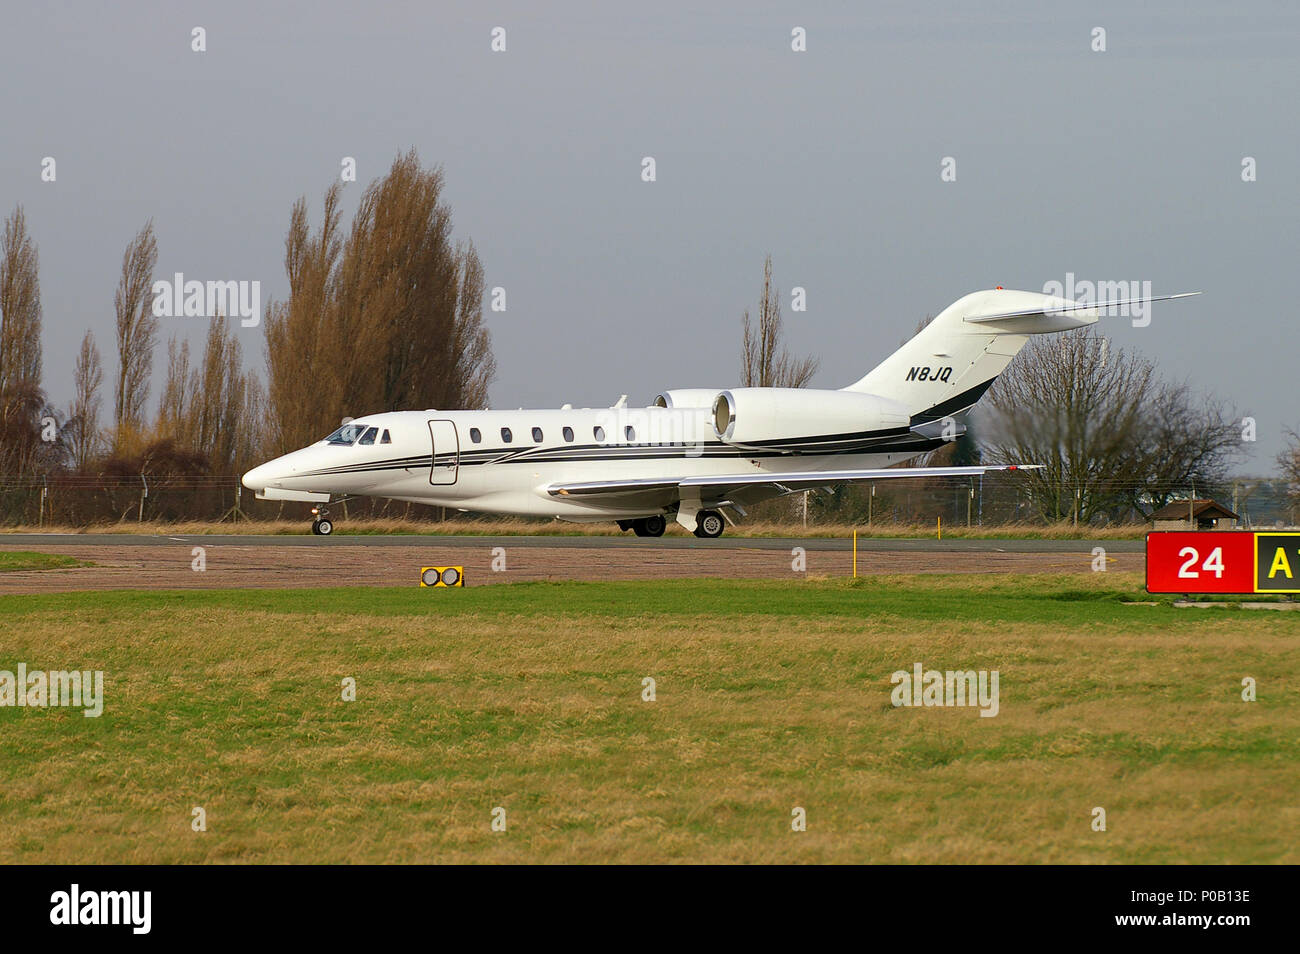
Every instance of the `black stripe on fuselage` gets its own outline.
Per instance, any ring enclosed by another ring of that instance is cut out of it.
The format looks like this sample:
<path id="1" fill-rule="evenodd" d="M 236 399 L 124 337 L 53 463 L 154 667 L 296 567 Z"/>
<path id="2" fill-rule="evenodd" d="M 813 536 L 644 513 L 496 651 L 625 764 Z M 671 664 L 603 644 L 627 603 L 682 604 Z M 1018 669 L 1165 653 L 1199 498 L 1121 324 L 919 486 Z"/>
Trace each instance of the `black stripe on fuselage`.
<path id="1" fill-rule="evenodd" d="M 438 455 L 439 465 L 465 467 L 504 463 L 550 463 L 625 460 L 661 460 L 666 461 L 706 457 L 716 458 L 757 459 L 789 458 L 791 453 L 778 451 L 749 451 L 722 444 L 707 449 L 704 454 L 699 453 L 695 445 L 682 445 L 675 447 L 652 445 L 627 445 L 599 448 L 576 448 L 572 450 L 592 450 L 589 456 L 558 456 L 551 458 L 518 455 L 502 458 L 494 453 L 491 458 L 474 459 L 462 453 L 457 461 L 455 454 Z M 431 457 L 407 458 L 391 461 L 379 461 L 350 467 L 344 466 L 294 475 L 300 477 L 353 476 L 400 469 L 428 469 L 431 465 Z M 946 442 L 940 439 L 917 439 L 873 446 L 870 453 L 920 453 L 943 446 Z M 845 451 L 820 456 L 844 456 L 855 452 Z M 529 451 L 541 451 L 547 448 L 528 448 Z"/>

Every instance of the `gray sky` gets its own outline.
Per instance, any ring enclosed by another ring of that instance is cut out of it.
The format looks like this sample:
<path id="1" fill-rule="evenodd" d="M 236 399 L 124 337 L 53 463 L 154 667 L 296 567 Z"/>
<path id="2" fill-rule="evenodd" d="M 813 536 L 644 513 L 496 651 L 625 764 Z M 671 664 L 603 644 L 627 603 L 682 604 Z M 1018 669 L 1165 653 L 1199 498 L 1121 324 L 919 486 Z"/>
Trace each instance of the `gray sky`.
<path id="1" fill-rule="evenodd" d="M 1165 375 L 1215 392 L 1258 420 L 1258 441 L 1242 472 L 1271 472 L 1285 426 L 1300 426 L 1296 363 L 1300 351 L 1285 276 L 1296 272 L 1300 6 L 1285 2 L 1049 5 L 1038 2 L 817 4 L 623 4 L 222 2 L 10 5 L 0 43 L 6 101 L 0 141 L 0 215 L 23 203 L 41 255 L 46 390 L 60 406 L 69 402 L 75 350 L 86 327 L 95 330 L 110 378 L 115 364 L 112 300 L 125 243 L 152 216 L 159 241 L 159 277 L 261 280 L 263 299 L 287 292 L 281 255 L 291 202 L 305 192 L 316 222 L 322 193 L 354 155 L 360 182 L 346 186 L 348 217 L 362 188 L 410 146 L 444 170 L 458 238 L 473 238 L 485 264 L 487 285 L 507 288 L 508 311 L 488 314 L 499 371 L 491 391 L 494 406 L 608 405 L 622 393 L 643 404 L 664 387 L 727 387 L 737 379 L 740 312 L 756 307 L 764 254 L 772 253 L 792 349 L 822 358 L 814 386 L 844 387 L 894 349 L 922 317 L 981 287 L 1041 289 L 1048 280 L 1151 280 L 1155 294 L 1202 289 L 1203 297 L 1156 307 L 1150 328 L 1108 319 L 1116 343 L 1154 358 Z M 200 345 L 204 319 L 163 319 L 162 340 L 178 330 Z M 238 331 L 253 366 L 262 366 L 262 328 Z M 808 311 L 790 312 L 791 287 L 807 288 Z M 507 52 L 490 52 L 492 27 L 506 28 Z M 942 157 L 956 158 L 957 182 L 940 182 Z M 641 182 L 641 157 L 656 158 L 657 182 Z M 192 27 L 207 29 L 207 52 L 190 51 Z M 57 159 L 57 182 L 41 182 L 41 159 Z M 807 53 L 790 50 L 793 27 L 807 30 Z M 1257 160 L 1258 182 L 1241 181 L 1244 156 Z M 1093 27 L 1105 28 L 1107 52 L 1091 51 Z M 159 347 L 152 399 L 160 390 L 166 349 Z"/>

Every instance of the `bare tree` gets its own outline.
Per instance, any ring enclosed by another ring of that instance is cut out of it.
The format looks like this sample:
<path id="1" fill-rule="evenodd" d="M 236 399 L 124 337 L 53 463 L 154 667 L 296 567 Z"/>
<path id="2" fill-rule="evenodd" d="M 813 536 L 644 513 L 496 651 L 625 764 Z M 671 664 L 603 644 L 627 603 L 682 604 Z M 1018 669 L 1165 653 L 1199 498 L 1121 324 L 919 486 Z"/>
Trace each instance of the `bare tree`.
<path id="1" fill-rule="evenodd" d="M 2 249 L 0 253 L 0 394 L 26 387 L 39 387 L 41 375 L 41 309 L 38 251 L 27 233 L 24 211 L 20 205 L 5 222 Z"/>
<path id="2" fill-rule="evenodd" d="M 1239 424 L 1240 416 L 1212 397 L 1199 395 L 1184 383 L 1161 383 L 1156 387 L 1143 416 L 1133 451 L 1131 506 L 1157 509 L 1191 491 L 1194 483 L 1203 487 L 1225 479 L 1230 464 L 1239 458 L 1242 447 Z"/>
<path id="3" fill-rule="evenodd" d="M 255 432 L 262 426 L 259 387 L 249 403 L 250 382 L 242 367 L 242 350 L 235 335 L 219 316 L 211 323 L 200 363 L 191 368 L 187 343 L 169 342 L 169 358 L 166 384 L 160 408 L 156 440 L 171 440 L 180 451 L 206 461 L 208 470 L 216 474 L 236 473 L 238 464 L 247 463 L 257 450 Z"/>
<path id="4" fill-rule="evenodd" d="M 265 459 L 270 454 L 267 450 L 269 438 L 264 425 L 268 418 L 266 392 L 260 380 L 254 374 L 249 374 L 246 379 L 240 416 L 245 425 L 238 430 L 238 444 L 234 450 L 232 473 L 242 473 L 254 463 Z"/>
<path id="5" fill-rule="evenodd" d="M 354 362 L 343 392 L 351 407 L 394 409 L 404 407 L 482 407 L 487 401 L 487 385 L 494 371 L 489 338 L 482 320 L 483 269 L 472 243 L 451 244 L 451 209 L 441 200 L 444 178 L 440 169 L 423 170 L 414 150 L 394 162 L 388 174 L 367 189 L 347 240 L 339 270 L 339 333 L 358 335 L 375 344 L 375 355 Z"/>
<path id="6" fill-rule="evenodd" d="M 295 203 L 286 242 L 286 267 L 290 280 L 290 300 L 268 306 L 266 318 L 268 388 L 266 397 L 278 452 L 313 441 L 344 417 L 382 410 L 437 407 L 446 409 L 484 407 L 494 365 L 482 311 L 483 269 L 472 243 L 451 243 L 451 211 L 442 200 L 443 172 L 423 169 L 414 150 L 396 159 L 387 174 L 366 188 L 345 240 L 339 235 L 338 186 L 326 192 L 324 222 L 315 234 L 308 227 L 305 199 Z"/>
<path id="7" fill-rule="evenodd" d="M 741 383 L 747 387 L 805 387 L 816 371 L 820 362 L 811 356 L 798 359 L 792 357 L 782 343 L 783 334 L 780 293 L 772 284 L 772 260 L 769 254 L 764 261 L 763 283 L 759 306 L 757 331 L 752 326 L 748 310 L 742 316 L 743 337 Z"/>
<path id="8" fill-rule="evenodd" d="M 116 328 L 119 365 L 115 392 L 114 445 L 119 451 L 125 443 L 142 434 L 158 323 L 152 312 L 151 299 L 152 278 L 157 259 L 156 242 L 151 219 L 128 245 L 123 256 L 121 275 L 115 295 Z"/>
<path id="9" fill-rule="evenodd" d="M 188 342 L 178 340 L 174 335 L 168 340 L 168 360 L 162 396 L 160 402 L 156 431 L 160 437 L 170 436 L 182 447 L 192 446 L 189 409 L 190 361 Z"/>
<path id="10" fill-rule="evenodd" d="M 285 267 L 289 282 L 289 300 L 267 304 L 265 322 L 270 453 L 285 453 L 320 437 L 327 424 L 338 421 L 341 385 L 350 348 L 334 338 L 336 303 L 332 286 L 342 243 L 339 233 L 341 191 L 337 182 L 326 191 L 322 226 L 313 234 L 309 227 L 305 197 L 293 205 L 285 246 Z M 360 343 L 355 340 L 346 344 L 356 348 Z"/>
<path id="11" fill-rule="evenodd" d="M 1126 469 L 1139 436 L 1139 422 L 1153 392 L 1154 368 L 1148 361 L 1119 352 L 1103 357 L 1103 338 L 1091 328 L 1048 339 L 1032 339 L 990 391 L 988 405 L 993 420 L 985 438 L 991 462 L 1034 463 L 1044 469 L 1028 472 L 1029 488 L 1041 516 L 1051 521 L 1073 517 L 1084 523 L 1126 498 L 1114 485 L 1130 475 Z"/>
<path id="12" fill-rule="evenodd" d="M 0 408 L 0 473 L 21 475 L 37 472 L 40 464 L 49 460 L 42 442 L 43 419 L 49 416 L 45 396 L 39 388 L 29 385 L 18 385 L 10 388 L 3 396 L 3 404 Z"/>
<path id="13" fill-rule="evenodd" d="M 1160 382 L 1150 361 L 1114 348 L 1093 327 L 1050 338 L 1033 338 L 989 392 L 982 436 L 989 463 L 1030 463 L 1044 466 L 1024 475 L 1039 514 L 1050 521 L 1072 518 L 1083 524 L 1101 516 L 1118 516 L 1157 506 L 1190 489 L 1191 477 L 1210 479 L 1222 474 L 1236 447 L 1227 413 L 1209 398 L 1201 402 L 1187 386 Z"/>
<path id="14" fill-rule="evenodd" d="M 490 335 L 483 322 L 482 304 L 484 288 L 484 272 L 475 247 L 470 241 L 458 251 L 459 283 L 457 298 L 457 315 L 453 330 L 453 339 L 449 354 L 450 372 L 447 377 L 460 392 L 457 396 L 458 402 L 468 408 L 486 407 L 488 402 L 488 388 L 497 368 L 491 349 Z"/>
<path id="15" fill-rule="evenodd" d="M 66 427 L 71 462 L 76 471 L 86 473 L 91 462 L 101 449 L 101 438 L 99 430 L 99 416 L 102 402 L 99 393 L 103 377 L 102 360 L 92 332 L 88 330 L 83 337 L 74 368 L 74 399 L 70 409 Z"/>
<path id="16" fill-rule="evenodd" d="M 1277 462 L 1282 478 L 1287 484 L 1287 495 L 1292 504 L 1293 508 L 1300 509 L 1300 431 L 1288 429 L 1286 433 L 1288 440 L 1287 444 L 1277 457 Z"/>
<path id="17" fill-rule="evenodd" d="M 193 430 L 190 439 L 192 449 L 205 453 L 214 473 L 232 473 L 241 445 L 248 443 L 244 432 L 259 425 L 257 419 L 243 417 L 247 380 L 242 368 L 241 349 L 238 340 L 222 320 L 212 322 L 206 342 L 201 366 L 195 370 L 190 387 L 190 414 Z"/>
<path id="18" fill-rule="evenodd" d="M 24 474 L 34 466 L 37 455 L 45 398 L 40 386 L 41 370 L 41 310 L 38 251 L 27 233 L 24 210 L 19 206 L 5 222 L 2 247 L 0 251 L 0 472 Z"/>

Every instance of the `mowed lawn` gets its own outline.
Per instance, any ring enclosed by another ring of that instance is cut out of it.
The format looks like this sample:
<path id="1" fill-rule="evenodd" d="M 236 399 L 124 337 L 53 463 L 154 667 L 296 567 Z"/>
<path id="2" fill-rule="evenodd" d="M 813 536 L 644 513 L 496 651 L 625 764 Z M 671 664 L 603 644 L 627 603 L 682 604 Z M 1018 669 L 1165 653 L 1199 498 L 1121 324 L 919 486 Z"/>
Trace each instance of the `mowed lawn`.
<path id="1" fill-rule="evenodd" d="M 50 569 L 94 565 L 88 562 L 62 555 L 25 551 L 0 551 L 0 572 Z M 2 543 L 4 537 L 0 537 Z"/>
<path id="2" fill-rule="evenodd" d="M 0 597 L 0 668 L 104 670 L 104 715 L 93 720 L 72 709 L 0 708 L 0 862 L 1300 862 L 1300 613 L 1123 605 L 1144 596 L 1138 577 L 1112 573 L 1083 576 L 922 576 L 846 580 L 534 583 L 451 590 L 367 589 L 89 593 Z M 889 675 L 919 662 L 927 669 L 999 670 L 1000 714 L 981 719 L 976 708 L 893 708 Z M 1258 701 L 1242 701 L 1242 678 L 1257 680 Z M 191 830 L 194 807 L 206 810 L 207 831 Z M 807 831 L 791 831 L 794 808 L 806 810 Z M 344 678 L 356 679 L 356 702 L 341 699 Z M 1093 808 L 1105 808 L 1107 831 L 1093 831 Z M 655 702 L 642 701 L 645 678 L 655 679 Z M 491 830 L 496 807 L 504 808 L 505 831 Z"/>

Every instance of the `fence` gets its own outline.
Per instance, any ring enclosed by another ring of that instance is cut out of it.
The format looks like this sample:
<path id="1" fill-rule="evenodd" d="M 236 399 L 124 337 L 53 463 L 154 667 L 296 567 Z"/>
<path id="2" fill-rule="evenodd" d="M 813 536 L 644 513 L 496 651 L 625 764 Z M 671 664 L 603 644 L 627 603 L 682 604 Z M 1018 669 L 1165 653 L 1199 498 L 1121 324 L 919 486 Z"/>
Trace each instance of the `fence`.
<path id="1" fill-rule="evenodd" d="M 234 477 L 148 475 L 131 477 L 55 475 L 43 477 L 0 477 L 0 526 L 50 526 L 71 527 L 153 521 L 310 520 L 310 504 L 259 500 Z M 915 478 L 846 485 L 827 491 L 778 499 L 752 508 L 754 517 L 787 521 L 817 523 L 877 526 L 933 524 L 940 519 L 946 527 L 1045 523 L 1042 493 L 1023 475 L 995 472 L 976 478 Z M 1211 496 L 1236 509 L 1247 527 L 1297 522 L 1296 499 L 1281 481 L 1238 481 L 1196 489 L 1199 497 Z M 438 508 L 365 497 L 348 501 L 348 517 L 397 518 L 436 521 L 447 516 Z M 1145 524 L 1144 511 L 1130 505 L 1114 505 L 1090 522 L 1095 526 Z M 1055 500 L 1055 509 L 1070 521 L 1073 500 Z M 1118 482 L 1102 487 L 1103 491 L 1132 490 L 1132 486 Z"/>
<path id="2" fill-rule="evenodd" d="M 221 521 L 290 519 L 310 520 L 310 504 L 259 500 L 240 484 L 238 477 L 172 476 L 148 475 L 118 478 L 57 475 L 45 477 L 0 477 L 0 526 L 83 526 L 150 521 Z M 409 511 L 406 504 L 365 498 L 349 501 L 350 513 L 363 516 L 403 516 Z M 430 508 L 412 508 L 411 517 L 421 516 Z"/>

